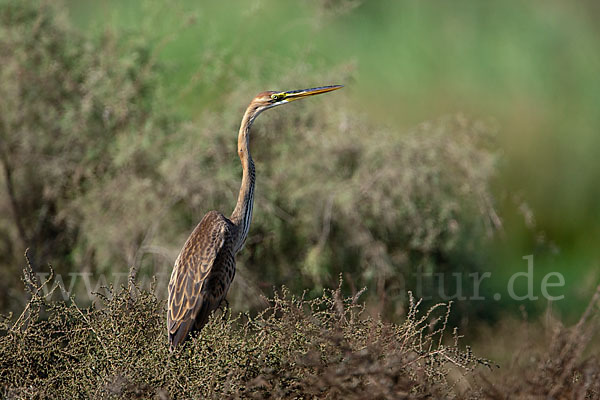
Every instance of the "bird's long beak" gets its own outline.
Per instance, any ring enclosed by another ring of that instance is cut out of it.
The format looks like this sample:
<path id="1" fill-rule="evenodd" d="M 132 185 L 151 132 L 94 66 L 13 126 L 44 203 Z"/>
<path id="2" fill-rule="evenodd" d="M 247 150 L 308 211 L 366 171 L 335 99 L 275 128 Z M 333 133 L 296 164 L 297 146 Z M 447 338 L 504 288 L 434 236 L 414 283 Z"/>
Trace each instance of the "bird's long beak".
<path id="1" fill-rule="evenodd" d="M 292 101 L 306 97 L 328 92 L 333 91 L 339 89 L 343 87 L 343 85 L 333 85 L 329 86 L 326 86 L 314 88 L 298 90 L 295 90 L 283 92 L 281 94 L 283 98 L 288 101 Z"/>

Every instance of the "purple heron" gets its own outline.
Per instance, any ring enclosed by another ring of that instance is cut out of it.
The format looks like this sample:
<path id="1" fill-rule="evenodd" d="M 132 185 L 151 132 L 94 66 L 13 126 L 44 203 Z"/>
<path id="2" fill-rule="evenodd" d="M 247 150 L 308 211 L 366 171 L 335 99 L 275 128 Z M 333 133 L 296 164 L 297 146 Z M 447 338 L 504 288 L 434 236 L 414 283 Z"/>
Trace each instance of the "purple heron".
<path id="1" fill-rule="evenodd" d="M 168 287 L 168 301 L 167 322 L 169 343 L 171 351 L 186 339 L 189 333 L 195 330 L 201 330 L 208 320 L 210 313 L 217 308 L 224 299 L 235 274 L 235 256 L 242 248 L 247 237 L 252 217 L 255 181 L 255 167 L 249 149 L 250 129 L 256 117 L 265 110 L 303 98 L 340 89 L 341 85 L 335 85 L 308 89 L 279 92 L 269 91 L 259 93 L 251 102 L 245 112 L 239 130 L 237 151 L 243 168 L 242 181 L 236 206 L 229 218 L 216 211 L 210 211 L 202 219 L 188 238 L 175 262 Z"/>

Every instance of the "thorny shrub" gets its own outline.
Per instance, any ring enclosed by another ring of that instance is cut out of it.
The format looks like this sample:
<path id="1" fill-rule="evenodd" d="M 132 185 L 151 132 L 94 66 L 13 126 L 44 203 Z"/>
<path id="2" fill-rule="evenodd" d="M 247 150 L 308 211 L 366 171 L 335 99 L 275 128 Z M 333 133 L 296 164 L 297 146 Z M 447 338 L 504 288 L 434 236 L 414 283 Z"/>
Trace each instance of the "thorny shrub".
<path id="1" fill-rule="evenodd" d="M 112 288 L 99 305 L 81 309 L 72 298 L 69 302 L 49 302 L 50 294 L 42 295 L 42 286 L 28 268 L 24 280 L 31 298 L 25 309 L 16 319 L 6 315 L 0 322 L 0 393 L 7 398 L 294 398 L 308 397 L 357 399 L 436 398 L 444 399 L 567 398 L 594 399 L 600 395 L 600 364 L 597 357 L 585 353 L 597 331 L 599 289 L 579 322 L 571 329 L 553 321 L 548 341 L 540 334 L 516 353 L 526 362 L 513 362 L 508 368 L 498 369 L 492 362 L 474 355 L 468 346 L 462 347 L 456 329 L 450 334 L 447 324 L 451 304 L 439 304 L 421 313 L 420 302 L 410 297 L 408 312 L 402 324 L 391 324 L 364 314 L 364 306 L 358 300 L 363 291 L 344 298 L 340 288 L 324 291 L 322 296 L 312 300 L 291 294 L 285 286 L 268 301 L 268 307 L 257 315 L 233 314 L 227 309 L 215 314 L 202 332 L 170 354 L 166 343 L 164 303 L 151 292 L 139 289 L 133 281 L 119 289 Z M 512 330 L 514 342 L 522 332 Z"/>
<path id="2" fill-rule="evenodd" d="M 582 316 L 574 326 L 566 327 L 549 313 L 545 321 L 535 326 L 527 324 L 518 328 L 511 326 L 510 332 L 496 328 L 490 339 L 501 341 L 508 337 L 513 355 L 511 361 L 502 372 L 493 376 L 481 375 L 486 399 L 600 399 L 600 360 L 598 351 L 600 291 L 600 285 Z"/>
<path id="3" fill-rule="evenodd" d="M 447 324 L 451 304 L 440 304 L 421 312 L 420 302 L 411 297 L 404 323 L 392 324 L 366 315 L 359 299 L 364 289 L 347 298 L 342 295 L 341 286 L 334 290 L 325 290 L 320 297 L 310 300 L 294 295 L 285 287 L 268 300 L 268 307 L 256 315 L 234 314 L 227 309 L 214 313 L 204 330 L 170 354 L 167 347 L 164 305 L 152 292 L 142 290 L 130 279 L 129 284 L 118 289 L 112 288 L 97 307 L 80 308 L 72 298 L 69 302 L 49 302 L 50 294 L 42 295 L 42 285 L 27 267 L 24 280 L 31 298 L 24 311 L 16 319 L 6 315 L 0 322 L 0 394 L 7 398 L 271 398 L 418 399 L 422 398 L 465 399 L 598 398 L 600 391 L 600 365 L 597 355 L 585 354 L 597 332 L 599 288 L 585 313 L 574 327 L 566 328 L 555 320 L 550 328 L 551 336 L 537 335 L 514 354 L 524 360 L 499 369 L 493 362 L 473 355 L 469 346 L 463 346 L 455 328 L 451 333 Z M 513 351 L 523 331 L 512 329 L 511 343 L 505 351 Z"/>
<path id="4" fill-rule="evenodd" d="M 340 289 L 324 291 L 321 297 L 311 300 L 293 295 L 285 287 L 268 300 L 269 306 L 256 316 L 234 315 L 228 310 L 215 314 L 201 333 L 170 354 L 166 341 L 164 304 L 150 292 L 141 290 L 132 282 L 104 297 L 100 306 L 82 309 L 74 302 L 52 302 L 42 295 L 40 283 L 26 270 L 25 281 L 32 299 L 17 320 L 5 316 L 0 327 L 0 389 L 3 396 L 11 398 L 130 398 L 134 397 L 183 398 L 283 398 L 309 396 L 336 398 L 420 398 L 426 396 L 455 397 L 467 383 L 478 365 L 489 363 L 460 347 L 456 331 L 450 344 L 443 342 L 450 305 L 440 304 L 424 313 L 419 312 L 419 302 L 411 299 L 410 311 L 404 323 L 395 325 L 365 316 L 359 298 L 361 291 L 350 297 L 343 297 Z"/>

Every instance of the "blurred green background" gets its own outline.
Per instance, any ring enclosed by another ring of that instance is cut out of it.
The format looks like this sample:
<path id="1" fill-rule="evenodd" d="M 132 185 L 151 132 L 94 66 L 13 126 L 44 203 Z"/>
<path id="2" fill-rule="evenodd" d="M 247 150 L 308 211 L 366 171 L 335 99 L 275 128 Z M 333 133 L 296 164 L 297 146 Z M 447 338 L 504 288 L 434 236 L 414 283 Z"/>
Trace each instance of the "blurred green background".
<path id="1" fill-rule="evenodd" d="M 552 306 L 566 319 L 575 319 L 599 282 L 600 166 L 596 152 L 600 147 L 600 31 L 598 2 L 530 1 L 337 1 L 125 2 L 67 1 L 62 9 L 36 1 L 28 18 L 15 2 L 3 1 L 4 56 L 25 70 L 39 68 L 59 82 L 65 76 L 53 69 L 53 57 L 70 53 L 69 61 L 57 64 L 77 75 L 82 90 L 52 89 L 47 102 L 64 123 L 54 130 L 41 123 L 28 148 L 21 134 L 10 138 L 9 127 L 27 126 L 12 114 L 24 108 L 7 100 L 3 103 L 5 153 L 14 154 L 13 175 L 26 231 L 36 220 L 53 227 L 42 234 L 25 234 L 34 248 L 51 237 L 58 241 L 39 256 L 40 270 L 49 262 L 66 277 L 71 271 L 86 271 L 96 276 L 139 266 L 143 277 L 168 273 L 179 248 L 203 213 L 215 207 L 227 215 L 233 208 L 241 170 L 235 156 L 235 135 L 243 109 L 255 93 L 265 90 L 283 90 L 344 83 L 343 91 L 267 113 L 257 121 L 252 145 L 258 173 L 257 212 L 231 295 L 238 310 L 261 305 L 251 299 L 275 285 L 286 284 L 298 292 L 335 285 L 341 272 L 348 292 L 367 285 L 372 310 L 396 318 L 404 312 L 405 290 L 416 290 L 416 273 L 492 272 L 481 288 L 486 301 L 458 301 L 459 318 L 493 320 L 503 312 L 518 312 L 521 303 L 533 311 L 545 309 L 547 300 L 517 302 L 506 298 L 506 283 L 513 273 L 527 269 L 523 256 L 534 253 L 536 296 L 543 275 L 555 271 L 564 274 L 566 286 L 551 292 L 566 296 Z M 32 170 L 46 169 L 45 157 L 28 158 L 34 151 L 56 160 L 73 150 L 70 144 L 36 147 L 43 137 L 76 135 L 91 121 L 104 121 L 102 110 L 123 110 L 123 122 L 107 127 L 98 122 L 69 165 L 60 164 L 54 177 L 71 177 L 64 182 L 45 179 L 34 186 L 35 173 L 17 172 L 27 163 Z M 12 276 L 19 277 L 24 245 L 15 226 L 5 176 L 2 197 L 2 267 Z M 14 50 L 19 36 L 39 28 L 42 33 L 31 38 L 31 46 L 49 43 L 41 62 Z M 6 89 L 19 69 L 4 67 L 3 97 L 22 96 L 24 89 Z M 18 308 L 20 288 L 6 283 L 3 309 Z M 91 116 L 64 122 L 63 115 L 79 115 L 81 104 L 92 97 Z M 517 293 L 524 293 L 527 285 L 519 279 Z M 61 192 L 53 197 L 45 183 Z M 495 293 L 505 294 L 501 301 L 492 300 Z M 29 94 L 38 100 L 37 86 Z M 67 108 L 59 93 L 69 97 Z M 44 24 L 59 26 L 44 31 Z"/>

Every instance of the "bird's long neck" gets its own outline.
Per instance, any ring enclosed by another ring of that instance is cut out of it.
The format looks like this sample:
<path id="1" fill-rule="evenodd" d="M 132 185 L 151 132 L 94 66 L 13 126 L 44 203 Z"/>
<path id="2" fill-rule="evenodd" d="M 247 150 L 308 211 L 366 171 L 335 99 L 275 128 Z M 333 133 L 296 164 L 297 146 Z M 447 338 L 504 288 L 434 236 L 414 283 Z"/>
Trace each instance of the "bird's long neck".
<path id="1" fill-rule="evenodd" d="M 242 181 L 236 206 L 230 218 L 233 223 L 237 226 L 237 234 L 235 240 L 234 247 L 236 252 L 242 248 L 247 237 L 252 217 L 254 197 L 255 177 L 255 167 L 249 149 L 250 129 L 254 120 L 259 113 L 256 107 L 250 105 L 243 117 L 238 136 L 238 154 L 240 158 L 243 170 Z"/>

